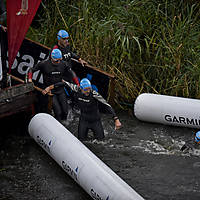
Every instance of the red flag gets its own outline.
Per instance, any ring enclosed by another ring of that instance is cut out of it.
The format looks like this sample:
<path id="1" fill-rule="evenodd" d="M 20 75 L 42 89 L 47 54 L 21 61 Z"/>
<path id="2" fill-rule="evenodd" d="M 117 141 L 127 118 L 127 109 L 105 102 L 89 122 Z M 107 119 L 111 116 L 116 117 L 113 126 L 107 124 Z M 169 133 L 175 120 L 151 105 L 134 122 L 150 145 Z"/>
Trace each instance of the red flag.
<path id="1" fill-rule="evenodd" d="M 18 52 L 26 34 L 31 23 L 33 19 L 40 4 L 41 0 L 7 0 L 7 21 L 8 41 L 8 54 L 9 72 L 10 74 L 11 68 L 11 67 Z"/>

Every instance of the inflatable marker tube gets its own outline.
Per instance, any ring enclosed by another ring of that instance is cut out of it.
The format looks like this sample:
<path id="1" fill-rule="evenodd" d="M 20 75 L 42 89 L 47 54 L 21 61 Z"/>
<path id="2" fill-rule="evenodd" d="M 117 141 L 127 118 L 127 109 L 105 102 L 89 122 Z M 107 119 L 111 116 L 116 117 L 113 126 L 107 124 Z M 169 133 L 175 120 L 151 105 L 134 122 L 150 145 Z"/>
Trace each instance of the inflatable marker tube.
<path id="1" fill-rule="evenodd" d="M 200 100 L 187 98 L 170 96 L 164 95 L 153 94 L 147 93 L 143 93 L 137 97 L 135 102 L 134 105 L 134 113 L 136 117 L 140 120 L 144 121 L 164 124 L 169 125 L 180 126 L 192 128 L 200 128 Z"/>
<path id="2" fill-rule="evenodd" d="M 94 199 L 97 200 L 143 200 L 143 198 L 116 174 L 96 156 L 83 144 L 61 124 L 54 118 L 51 115 L 43 113 L 39 113 L 32 118 L 30 122 L 28 127 L 29 133 L 34 140 L 57 162 L 63 169 L 66 172 Z"/>

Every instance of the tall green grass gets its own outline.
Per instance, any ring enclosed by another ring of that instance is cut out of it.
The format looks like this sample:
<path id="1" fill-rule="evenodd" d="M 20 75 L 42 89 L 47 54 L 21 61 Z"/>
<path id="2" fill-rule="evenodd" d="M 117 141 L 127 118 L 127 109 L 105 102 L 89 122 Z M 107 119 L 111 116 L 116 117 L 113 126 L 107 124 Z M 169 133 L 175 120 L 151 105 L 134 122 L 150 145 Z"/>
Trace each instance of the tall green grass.
<path id="1" fill-rule="evenodd" d="M 79 0 L 75 1 L 57 0 L 47 0 L 42 3 L 42 12 L 37 13 L 38 26 L 31 26 L 27 36 L 48 46 L 52 46 L 56 41 L 56 34 L 59 29 L 65 29 L 70 33 L 72 45 L 82 57 L 94 66 L 111 73 L 116 76 L 116 102 L 131 102 L 141 93 L 147 92 L 179 96 L 195 98 L 200 98 L 200 20 L 199 13 L 200 5 L 197 1 L 173 0 L 125 0 L 121 1 L 107 0 Z"/>

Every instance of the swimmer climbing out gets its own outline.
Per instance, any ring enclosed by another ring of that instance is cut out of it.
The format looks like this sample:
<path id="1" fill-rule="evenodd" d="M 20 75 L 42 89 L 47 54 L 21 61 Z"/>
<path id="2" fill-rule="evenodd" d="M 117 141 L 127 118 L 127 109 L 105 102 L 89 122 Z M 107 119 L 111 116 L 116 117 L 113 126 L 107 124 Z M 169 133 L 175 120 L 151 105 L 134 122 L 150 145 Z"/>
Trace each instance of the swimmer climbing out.
<path id="1" fill-rule="evenodd" d="M 186 151 L 191 150 L 189 149 L 193 150 L 200 147 L 200 131 L 198 131 L 195 135 L 194 140 L 190 140 L 185 142 L 185 143 L 181 148 L 180 150 L 185 152 Z"/>
<path id="2" fill-rule="evenodd" d="M 104 139 L 104 132 L 101 120 L 100 113 L 98 106 L 98 103 L 101 102 L 107 111 L 112 115 L 115 125 L 115 129 L 119 129 L 121 127 L 121 123 L 114 110 L 108 103 L 99 93 L 92 89 L 91 83 L 90 82 L 87 78 L 83 78 L 80 82 L 80 86 L 67 82 L 68 81 L 59 82 L 55 84 L 51 85 L 45 89 L 45 92 L 49 92 L 53 89 L 55 89 L 61 87 L 67 87 L 67 88 L 72 90 L 73 94 L 73 97 L 77 103 L 80 109 L 81 113 L 79 120 L 78 133 L 78 139 L 83 140 L 81 141 L 87 140 L 88 132 L 90 128 L 93 131 L 95 139 L 100 140 Z"/>

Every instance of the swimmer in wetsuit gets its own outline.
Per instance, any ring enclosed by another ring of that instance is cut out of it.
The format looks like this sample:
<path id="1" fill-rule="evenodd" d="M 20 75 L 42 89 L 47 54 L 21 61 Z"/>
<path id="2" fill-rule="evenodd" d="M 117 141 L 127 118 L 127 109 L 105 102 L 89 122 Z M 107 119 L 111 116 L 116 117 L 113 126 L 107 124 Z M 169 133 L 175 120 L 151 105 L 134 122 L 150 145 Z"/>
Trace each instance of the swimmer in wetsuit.
<path id="1" fill-rule="evenodd" d="M 100 140 L 101 140 L 105 137 L 98 106 L 98 102 L 101 102 L 106 109 L 110 114 L 112 114 L 114 122 L 115 122 L 115 129 L 119 129 L 121 127 L 121 123 L 114 110 L 100 94 L 94 90 L 92 90 L 90 81 L 88 79 L 84 78 L 85 79 L 82 79 L 80 83 L 80 87 L 71 83 L 65 81 L 57 83 L 46 88 L 46 92 L 48 92 L 52 90 L 53 89 L 65 86 L 66 87 L 72 90 L 75 101 L 79 107 L 81 112 L 79 120 L 78 133 L 78 139 L 82 141 L 86 140 L 87 138 L 88 132 L 90 128 L 93 131 L 95 139 Z"/>
<path id="2" fill-rule="evenodd" d="M 74 82 L 75 83 L 79 85 L 78 79 L 74 74 L 71 69 L 66 62 L 62 60 L 62 54 L 60 50 L 58 49 L 54 49 L 51 53 L 50 59 L 42 61 L 37 64 L 32 68 L 31 67 L 28 71 L 28 82 L 32 82 L 32 76 L 34 72 L 40 70 L 43 75 L 43 79 L 44 85 L 43 84 L 44 89 L 49 86 L 58 82 L 62 81 L 64 72 L 67 72 Z M 59 87 L 52 90 L 53 98 L 53 109 L 55 116 L 55 117 L 58 121 L 65 120 L 66 120 L 68 113 L 68 108 L 66 96 L 64 89 L 64 85 L 63 87 Z M 43 110 L 39 111 L 41 112 L 47 112 L 48 98 L 45 90 L 43 90 L 44 98 L 45 97 L 42 102 L 38 102 L 43 104 Z"/>
<path id="3" fill-rule="evenodd" d="M 195 135 L 195 136 L 194 140 L 190 140 L 185 142 L 185 143 L 181 148 L 180 150 L 184 152 L 185 152 L 191 149 L 191 150 L 198 149 L 200 145 L 199 146 L 200 142 L 200 131 L 198 131 Z"/>

